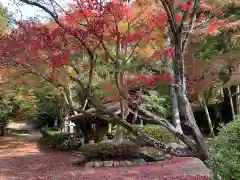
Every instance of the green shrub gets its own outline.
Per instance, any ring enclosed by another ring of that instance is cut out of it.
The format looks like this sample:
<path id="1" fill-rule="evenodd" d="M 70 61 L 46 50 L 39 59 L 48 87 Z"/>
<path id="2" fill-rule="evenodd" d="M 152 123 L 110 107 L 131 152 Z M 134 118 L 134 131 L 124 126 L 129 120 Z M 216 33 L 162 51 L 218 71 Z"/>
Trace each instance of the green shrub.
<path id="1" fill-rule="evenodd" d="M 59 111 L 60 107 L 55 103 L 57 102 L 52 102 L 52 100 L 48 100 L 47 103 L 44 99 L 40 101 L 42 102 L 40 103 L 39 104 L 39 109 L 37 117 L 37 121 L 36 122 L 39 128 L 40 127 L 45 127 L 43 126 L 53 127 L 56 119 L 60 119 L 60 113 Z"/>
<path id="2" fill-rule="evenodd" d="M 37 100 L 21 100 L 19 104 L 20 104 L 18 111 L 19 117 L 23 120 L 35 120 L 37 116 L 38 109 L 37 104 Z"/>
<path id="3" fill-rule="evenodd" d="M 43 129 L 42 131 L 41 129 L 42 136 L 44 141 L 51 147 L 56 148 L 60 150 L 68 150 L 73 148 L 73 138 L 70 136 L 74 134 L 68 133 L 63 133 L 59 131 L 51 129 Z"/>
<path id="4" fill-rule="evenodd" d="M 104 160 L 109 158 L 118 157 L 124 157 L 126 158 L 131 157 L 136 155 L 140 147 L 134 143 L 130 142 L 131 141 L 126 141 L 122 143 L 118 144 L 114 144 L 114 143 L 110 141 L 105 141 L 107 142 L 102 142 L 91 144 L 86 144 L 82 146 L 79 150 L 85 154 L 89 159 L 100 159 Z"/>
<path id="5" fill-rule="evenodd" d="M 3 136 L 4 134 L 4 130 L 7 125 L 9 121 L 9 116 L 11 113 L 13 108 L 13 104 L 12 103 L 8 98 L 0 97 L 0 136 Z"/>
<path id="6" fill-rule="evenodd" d="M 157 140 L 161 140 L 166 143 L 167 143 L 175 141 L 175 136 L 169 131 L 165 128 L 161 126 L 157 125 L 148 124 L 143 126 L 137 125 L 141 129 L 147 134 L 151 137 Z"/>
<path id="7" fill-rule="evenodd" d="M 231 122 L 226 126 L 222 128 L 212 148 L 211 147 L 208 163 L 209 167 L 212 169 L 213 177 L 214 180 L 228 180 L 232 179 L 233 176 L 235 180 L 236 179 L 240 179 L 240 140 L 239 142 L 240 136 L 240 118 L 237 119 L 232 122 Z"/>
<path id="8" fill-rule="evenodd" d="M 140 105 L 144 108 L 152 112 L 155 112 L 155 114 L 161 117 L 165 117 L 165 118 L 170 115 L 169 114 L 171 107 L 171 101 L 169 97 L 169 96 L 161 94 L 160 95 L 158 91 L 151 90 L 153 91 L 148 91 L 148 94 L 146 94 L 142 96 L 144 101 L 142 101 L 144 102 Z"/>

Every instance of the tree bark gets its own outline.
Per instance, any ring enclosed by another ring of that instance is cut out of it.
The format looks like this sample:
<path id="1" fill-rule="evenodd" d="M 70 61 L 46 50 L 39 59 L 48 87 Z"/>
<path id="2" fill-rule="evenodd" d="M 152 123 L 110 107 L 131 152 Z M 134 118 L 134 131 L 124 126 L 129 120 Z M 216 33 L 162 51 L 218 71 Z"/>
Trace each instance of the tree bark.
<path id="1" fill-rule="evenodd" d="M 180 133 L 184 132 L 182 130 L 180 117 L 178 104 L 178 100 L 174 85 L 174 83 L 171 83 L 170 88 L 171 101 L 172 107 L 172 123 L 176 128 L 179 133 Z M 173 76 L 174 77 L 173 63 L 173 59 L 167 55 L 166 57 L 165 55 L 165 60 L 168 65 L 167 66 L 167 72 Z M 171 38 L 169 34 L 166 40 L 166 49 L 167 49 L 171 47 Z"/>
<path id="2" fill-rule="evenodd" d="M 237 103 L 236 101 L 236 105 L 237 109 L 236 107 L 237 111 L 236 113 L 237 113 L 238 116 L 240 112 L 240 85 L 237 85 L 237 90 L 236 99 Z"/>
<path id="3" fill-rule="evenodd" d="M 117 46 L 115 64 L 115 79 L 118 91 L 120 98 L 120 103 L 121 117 L 121 121 L 125 121 L 127 116 L 128 116 L 128 105 L 124 98 L 127 97 L 128 94 L 126 86 L 124 84 L 124 71 L 121 66 L 119 59 L 119 54 L 121 50 L 120 37 L 119 33 L 118 35 L 117 33 Z M 124 139 L 124 132 L 122 126 L 118 124 L 117 127 L 115 136 L 113 142 L 117 144 L 122 143 Z"/>
<path id="4" fill-rule="evenodd" d="M 228 90 L 228 94 L 230 102 L 231 110 L 233 120 L 234 118 L 235 120 L 235 112 L 232 98 L 232 95 L 231 90 L 229 85 L 227 88 Z"/>
<path id="5" fill-rule="evenodd" d="M 183 133 L 181 125 L 180 116 L 178 106 L 178 101 L 175 89 L 173 84 L 171 84 L 170 89 L 171 96 L 172 108 L 172 122 L 176 129 L 179 133 Z"/>
<path id="6" fill-rule="evenodd" d="M 138 110 L 135 110 L 134 117 L 133 115 L 132 123 L 135 124 L 138 116 Z"/>
<path id="7" fill-rule="evenodd" d="M 208 151 L 206 143 L 204 138 L 196 122 L 191 105 L 188 98 L 186 94 L 187 93 L 186 88 L 185 64 L 184 55 L 188 38 L 187 36 L 183 41 L 182 36 L 182 34 L 175 33 L 174 38 L 174 48 L 175 46 L 174 53 L 174 65 L 173 63 L 174 70 L 175 84 L 175 88 L 179 102 L 179 109 L 181 110 L 186 122 L 192 130 L 192 134 L 197 146 L 197 150 L 199 154 L 201 154 L 199 158 L 204 161 L 208 158 Z M 194 13 L 192 13 L 192 16 L 190 20 L 190 29 L 188 30 L 188 34 L 191 31 L 194 25 L 194 18 L 196 15 L 196 10 L 198 5 L 198 1 L 194 1 Z M 181 31 L 184 29 L 180 29 Z"/>
<path id="8" fill-rule="evenodd" d="M 180 101 L 179 105 L 183 107 L 180 109 L 184 112 L 182 112 L 183 114 L 185 119 L 192 130 L 192 134 L 195 141 L 197 145 L 197 149 L 200 154 L 201 154 L 200 159 L 204 161 L 205 160 L 208 158 L 208 151 L 206 143 L 204 138 L 196 122 L 192 109 L 191 105 L 188 98 L 187 97 L 185 93 L 181 92 L 178 93 L 178 94 Z"/>
<path id="9" fill-rule="evenodd" d="M 208 109 L 206 102 L 206 100 L 204 96 L 203 97 L 203 104 L 206 115 L 207 121 L 208 121 L 209 129 L 210 132 L 209 135 L 214 137 L 214 132 L 211 119 Z"/>

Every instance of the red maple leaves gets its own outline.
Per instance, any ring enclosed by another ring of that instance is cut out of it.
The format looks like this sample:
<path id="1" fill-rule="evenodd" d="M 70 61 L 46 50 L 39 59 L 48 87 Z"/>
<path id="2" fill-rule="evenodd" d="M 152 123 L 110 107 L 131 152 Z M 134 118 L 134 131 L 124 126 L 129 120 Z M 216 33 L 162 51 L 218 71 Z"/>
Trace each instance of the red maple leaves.
<path id="1" fill-rule="evenodd" d="M 44 24 L 27 21 L 17 23 L 19 27 L 15 29 L 8 35 L 1 37 L 1 44 L 5 44 L 0 49 L 2 58 L 10 58 L 14 57 L 20 64 L 29 63 L 39 64 L 45 62 L 49 63 L 51 69 L 59 68 L 68 64 L 73 54 L 79 52 L 85 51 L 86 47 L 99 56 L 108 63 L 110 56 L 109 51 L 116 51 L 115 47 L 121 47 L 121 55 L 126 54 L 121 59 L 125 60 L 129 57 L 142 55 L 142 59 L 153 62 L 149 60 L 159 60 L 165 55 L 170 57 L 174 57 L 174 48 L 165 49 L 164 39 L 164 29 L 169 21 L 166 12 L 161 12 L 155 7 L 148 5 L 140 6 L 135 2 L 132 7 L 125 2 L 118 0 L 103 3 L 96 0 L 72 0 L 69 4 L 70 9 L 68 13 L 64 14 L 60 19 L 61 26 L 55 23 Z M 144 88 L 154 86 L 160 81 L 171 83 L 174 79 L 169 75 L 154 74 L 156 75 L 135 75 L 125 80 L 125 84 L 128 86 L 138 85 Z M 186 11 L 191 11 L 193 0 L 189 0 L 185 3 L 180 5 L 181 12 L 175 14 L 177 23 L 182 22 L 182 14 Z M 208 23 L 208 32 L 212 33 L 224 27 L 224 23 L 220 22 L 214 17 Z M 138 53 L 136 50 L 138 47 Z"/>
<path id="2" fill-rule="evenodd" d="M 225 23 L 223 21 L 219 21 L 216 17 L 214 18 L 212 18 L 208 23 L 208 32 L 211 34 L 216 32 L 216 31 L 225 29 Z"/>
<path id="3" fill-rule="evenodd" d="M 125 80 L 125 84 L 128 86 L 134 86 L 136 85 L 145 88 L 155 86 L 157 83 L 162 82 L 170 83 L 174 80 L 172 76 L 168 75 L 157 74 L 149 75 L 145 75 L 135 74 L 137 75 L 133 75 Z"/>

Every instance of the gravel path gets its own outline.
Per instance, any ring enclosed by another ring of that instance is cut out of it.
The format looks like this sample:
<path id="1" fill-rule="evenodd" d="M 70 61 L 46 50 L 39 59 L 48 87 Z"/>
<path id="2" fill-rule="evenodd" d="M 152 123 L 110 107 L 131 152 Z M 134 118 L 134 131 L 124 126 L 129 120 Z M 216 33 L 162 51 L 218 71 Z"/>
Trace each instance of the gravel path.
<path id="1" fill-rule="evenodd" d="M 206 174 L 208 174 L 208 172 L 204 165 L 199 160 L 191 158 L 175 158 L 171 160 L 167 160 L 161 163 L 128 168 L 112 168 L 90 169 L 86 169 L 82 167 L 73 166 L 72 163 L 79 161 L 68 152 L 64 152 L 49 150 L 41 150 L 35 140 L 24 137 L 16 137 L 0 137 L 0 180 L 73 180 L 207 180 Z"/>

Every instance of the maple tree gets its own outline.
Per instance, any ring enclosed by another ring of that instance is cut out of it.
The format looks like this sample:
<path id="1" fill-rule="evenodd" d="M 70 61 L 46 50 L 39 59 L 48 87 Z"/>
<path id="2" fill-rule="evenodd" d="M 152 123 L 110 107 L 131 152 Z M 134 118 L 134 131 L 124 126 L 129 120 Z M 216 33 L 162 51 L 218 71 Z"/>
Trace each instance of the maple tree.
<path id="1" fill-rule="evenodd" d="M 202 135 L 196 123 L 186 92 L 185 63 L 184 54 L 188 43 L 189 35 L 193 29 L 199 4 L 198 0 L 190 0 L 179 3 L 161 0 L 159 2 L 151 1 L 133 1 L 131 5 L 126 2 L 119 1 L 101 2 L 93 0 L 76 0 L 71 3 L 67 12 L 54 0 L 49 0 L 52 7 L 51 9 L 44 5 L 38 2 L 26 0 L 19 1 L 38 7 L 47 12 L 54 20 L 56 23 L 42 24 L 29 21 L 22 22 L 18 22 L 18 28 L 12 30 L 11 34 L 2 36 L 0 40 L 4 45 L 0 51 L 2 55 L 1 60 L 14 62 L 16 66 L 24 69 L 42 78 L 51 83 L 56 87 L 61 87 L 64 91 L 69 107 L 78 113 L 86 113 L 83 108 L 77 109 L 73 107 L 69 90 L 69 83 L 66 87 L 66 81 L 70 81 L 80 86 L 87 98 L 87 102 L 101 112 L 107 114 L 109 118 L 103 117 L 110 122 L 113 122 L 122 126 L 130 131 L 140 139 L 149 145 L 162 149 L 168 153 L 181 156 L 198 156 L 204 160 L 207 156 L 207 149 Z M 142 88 L 151 87 L 157 84 L 160 81 L 165 81 L 172 84 L 173 93 L 179 102 L 178 107 L 184 116 L 185 120 L 192 130 L 195 143 L 184 134 L 180 132 L 169 122 L 156 116 L 152 113 L 138 106 L 138 104 L 129 97 L 129 88 L 134 85 L 138 85 Z M 133 106 L 160 125 L 164 126 L 173 133 L 183 142 L 189 147 L 190 153 L 184 152 L 182 153 L 160 141 L 154 140 L 129 124 L 125 120 L 129 112 L 129 104 Z M 114 68 L 110 78 L 114 79 L 115 83 L 108 88 L 113 90 L 114 96 L 120 101 L 121 109 L 121 118 L 103 108 L 102 104 L 97 96 L 93 86 L 93 81 L 95 77 L 94 71 L 99 60 L 103 61 L 106 65 Z M 136 57 L 147 63 L 163 59 L 165 57 L 172 59 L 171 64 L 172 74 L 132 74 L 126 72 L 125 64 L 134 62 Z M 208 22 L 208 33 L 215 33 L 224 24 L 215 18 L 211 18 L 203 21 Z M 87 66 L 71 59 L 76 52 L 81 52 L 87 54 Z M 165 34 L 170 40 L 169 48 L 165 46 Z M 89 77 L 81 76 L 82 72 Z M 87 85 L 84 84 L 87 78 Z"/>

